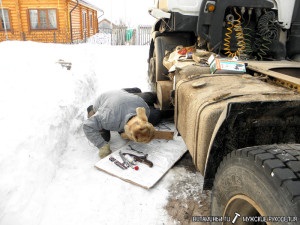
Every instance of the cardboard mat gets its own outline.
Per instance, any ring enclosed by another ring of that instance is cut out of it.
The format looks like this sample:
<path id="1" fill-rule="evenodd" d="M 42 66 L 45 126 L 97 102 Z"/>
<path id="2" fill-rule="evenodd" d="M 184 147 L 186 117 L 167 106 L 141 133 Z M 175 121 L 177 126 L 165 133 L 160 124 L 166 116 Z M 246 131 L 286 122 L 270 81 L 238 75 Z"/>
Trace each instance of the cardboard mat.
<path id="1" fill-rule="evenodd" d="M 97 163 L 95 165 L 96 168 L 106 173 L 116 177 L 130 183 L 140 186 L 146 189 L 152 188 L 173 166 L 184 154 L 188 150 L 184 142 L 181 137 L 175 134 L 173 140 L 152 140 L 149 144 L 137 143 L 131 141 L 127 142 L 122 146 L 113 151 L 110 155 L 101 160 Z M 137 162 L 139 169 L 135 170 L 131 168 L 124 169 L 124 170 L 119 167 L 113 162 L 108 158 L 112 157 L 121 162 L 123 162 L 119 154 L 120 151 L 124 152 L 128 152 L 132 151 L 133 155 L 136 153 L 130 149 L 132 149 L 148 154 L 147 159 L 153 163 L 152 168 L 145 164 Z M 174 130 L 174 125 L 171 123 L 167 124 L 164 124 L 164 127 Z"/>

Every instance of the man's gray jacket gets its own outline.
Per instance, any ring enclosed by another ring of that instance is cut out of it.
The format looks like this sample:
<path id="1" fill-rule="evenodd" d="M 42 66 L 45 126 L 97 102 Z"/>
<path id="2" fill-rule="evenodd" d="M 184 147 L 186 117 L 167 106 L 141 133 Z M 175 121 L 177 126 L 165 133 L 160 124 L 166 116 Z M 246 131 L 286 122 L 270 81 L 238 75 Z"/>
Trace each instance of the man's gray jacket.
<path id="1" fill-rule="evenodd" d="M 136 115 L 136 107 L 145 107 L 147 117 L 149 117 L 150 111 L 149 107 L 144 100 L 140 97 L 136 95 L 128 93 L 124 91 L 110 91 L 100 95 L 96 100 L 93 107 L 95 114 L 85 121 L 83 125 L 83 129 L 86 136 L 96 147 L 100 148 L 106 143 L 100 134 L 99 131 L 103 129 L 113 131 L 123 132 L 125 124 L 127 123 L 129 119 Z"/>

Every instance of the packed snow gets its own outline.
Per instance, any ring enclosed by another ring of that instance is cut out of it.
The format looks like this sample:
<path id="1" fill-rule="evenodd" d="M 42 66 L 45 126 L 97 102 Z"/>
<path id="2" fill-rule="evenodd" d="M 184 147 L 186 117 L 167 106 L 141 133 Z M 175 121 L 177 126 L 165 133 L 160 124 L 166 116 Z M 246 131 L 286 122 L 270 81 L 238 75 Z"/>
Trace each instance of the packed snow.
<path id="1" fill-rule="evenodd" d="M 147 78 L 147 64 L 148 46 L 112 46 L 89 43 L 73 45 L 49 44 L 31 42 L 7 41 L 0 43 L 0 107 L 0 131 L 2 137 L 0 143 L 0 225 L 54 225 L 79 225 L 86 224 L 90 225 L 139 224 L 172 224 L 176 223 L 168 215 L 164 208 L 169 194 L 168 188 L 173 184 L 190 176 L 194 181 L 198 179 L 200 184 L 201 176 L 182 169 L 171 169 L 155 187 L 149 190 L 130 184 L 95 169 L 94 164 L 99 161 L 97 149 L 86 139 L 82 130 L 82 124 L 86 117 L 86 109 L 100 93 L 109 90 L 127 87 L 139 87 L 144 91 L 148 91 Z M 72 64 L 69 71 L 66 66 L 63 62 Z"/>

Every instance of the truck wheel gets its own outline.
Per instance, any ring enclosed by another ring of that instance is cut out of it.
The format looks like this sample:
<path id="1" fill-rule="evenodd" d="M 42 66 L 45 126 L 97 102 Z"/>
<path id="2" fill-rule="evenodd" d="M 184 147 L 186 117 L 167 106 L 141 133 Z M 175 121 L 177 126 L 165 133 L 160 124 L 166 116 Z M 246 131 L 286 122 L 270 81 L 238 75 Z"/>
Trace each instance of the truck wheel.
<path id="1" fill-rule="evenodd" d="M 156 77 L 155 66 L 156 68 L 155 61 L 155 57 L 156 59 L 155 55 L 151 58 L 150 58 L 148 66 L 148 82 L 150 86 L 150 90 L 154 92 L 156 92 Z"/>
<path id="2" fill-rule="evenodd" d="M 189 46 L 193 45 L 194 43 L 194 39 L 192 35 L 188 33 L 173 33 L 167 34 L 167 33 L 162 36 L 157 36 L 154 41 L 154 49 L 153 58 L 155 61 L 154 66 L 155 64 L 155 70 L 152 72 L 156 75 L 152 76 L 155 78 L 155 83 L 156 81 L 169 80 L 168 76 L 167 78 L 168 72 L 167 68 L 163 66 L 163 60 L 165 56 L 165 51 L 173 51 L 178 45 Z M 149 64 L 151 62 L 151 58 L 150 60 Z"/>
<path id="3" fill-rule="evenodd" d="M 168 50 L 172 51 L 172 48 L 176 48 L 174 46 L 170 47 L 167 43 L 171 41 L 167 39 L 173 39 L 167 36 L 160 36 L 156 38 L 154 43 L 155 43 L 154 51 L 155 51 L 155 73 L 156 81 L 167 80 L 168 80 L 167 76 L 166 76 L 168 73 L 167 67 L 166 69 L 163 64 L 163 59 L 165 55 L 165 51 Z"/>
<path id="4" fill-rule="evenodd" d="M 235 221 L 235 224 L 267 224 L 263 222 L 270 224 L 299 224 L 300 214 L 300 144 L 289 144 L 287 145 L 275 145 L 250 147 L 233 151 L 226 156 L 219 167 L 215 178 L 212 196 L 211 215 L 216 216 L 223 216 L 223 220 L 228 220 L 229 216 L 231 221 L 224 222 L 224 224 L 231 224 Z M 212 224 L 220 224 L 216 222 Z"/>

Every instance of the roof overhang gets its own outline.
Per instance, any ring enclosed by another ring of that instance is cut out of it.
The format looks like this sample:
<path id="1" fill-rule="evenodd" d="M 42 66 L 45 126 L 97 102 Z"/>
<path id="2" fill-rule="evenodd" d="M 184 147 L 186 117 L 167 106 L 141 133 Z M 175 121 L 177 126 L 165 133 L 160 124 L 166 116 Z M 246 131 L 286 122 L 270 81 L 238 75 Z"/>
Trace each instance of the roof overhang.
<path id="1" fill-rule="evenodd" d="M 78 3 L 92 9 L 103 12 L 103 10 L 96 6 L 92 4 L 87 1 L 83 0 L 78 0 Z M 73 2 L 77 2 L 77 0 L 72 0 Z"/>

